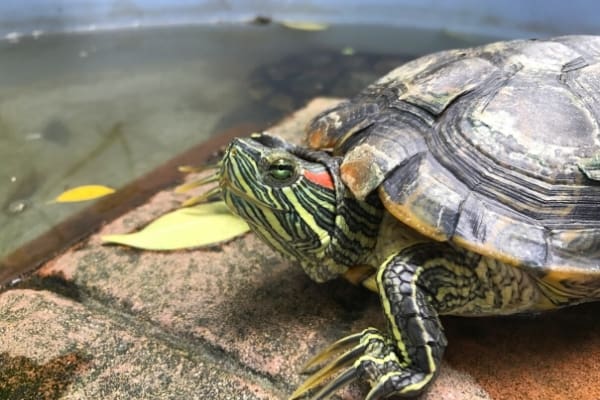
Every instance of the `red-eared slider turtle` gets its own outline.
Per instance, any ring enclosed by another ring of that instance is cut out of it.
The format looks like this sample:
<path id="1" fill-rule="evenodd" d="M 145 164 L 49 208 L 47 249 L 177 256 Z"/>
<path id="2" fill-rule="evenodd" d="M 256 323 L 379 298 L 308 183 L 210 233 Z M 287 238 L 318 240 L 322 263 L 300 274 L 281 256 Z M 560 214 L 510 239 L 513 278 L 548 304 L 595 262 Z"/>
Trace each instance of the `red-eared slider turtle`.
<path id="1" fill-rule="evenodd" d="M 227 149 L 219 170 L 221 191 L 231 210 L 246 219 L 256 234 L 279 252 L 298 260 L 311 279 L 321 282 L 340 276 L 358 279 L 379 294 L 388 326 L 385 333 L 372 327 L 342 339 L 315 358 L 309 367 L 320 366 L 335 353 L 342 353 L 311 376 L 291 398 L 325 399 L 353 379 L 365 379 L 372 385 L 366 399 L 415 396 L 424 390 L 437 373 L 446 342 L 438 314 L 449 314 L 473 316 L 538 311 L 600 299 L 600 37 L 574 36 L 551 39 L 501 42 L 475 48 L 440 52 L 404 64 L 365 89 L 360 95 L 316 117 L 308 128 L 308 150 L 264 134 L 233 141 Z"/>

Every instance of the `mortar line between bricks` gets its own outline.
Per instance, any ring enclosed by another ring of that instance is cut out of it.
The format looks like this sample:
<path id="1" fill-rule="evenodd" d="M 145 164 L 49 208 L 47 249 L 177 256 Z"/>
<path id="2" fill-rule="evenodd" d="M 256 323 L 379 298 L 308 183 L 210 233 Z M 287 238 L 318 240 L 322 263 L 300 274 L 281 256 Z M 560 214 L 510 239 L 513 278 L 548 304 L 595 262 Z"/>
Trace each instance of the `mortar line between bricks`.
<path id="1" fill-rule="evenodd" d="M 78 287 L 80 296 L 78 302 L 88 310 L 104 316 L 124 330 L 159 342 L 176 351 L 182 352 L 184 356 L 193 361 L 202 361 L 211 363 L 219 368 L 229 372 L 240 371 L 255 384 L 265 388 L 284 399 L 292 388 L 282 380 L 256 370 L 243 363 L 233 355 L 201 338 L 181 336 L 162 327 L 158 324 L 141 315 L 137 315 L 127 311 L 123 307 L 117 306 L 107 298 L 102 300 L 102 296 L 95 296 L 86 287 Z"/>

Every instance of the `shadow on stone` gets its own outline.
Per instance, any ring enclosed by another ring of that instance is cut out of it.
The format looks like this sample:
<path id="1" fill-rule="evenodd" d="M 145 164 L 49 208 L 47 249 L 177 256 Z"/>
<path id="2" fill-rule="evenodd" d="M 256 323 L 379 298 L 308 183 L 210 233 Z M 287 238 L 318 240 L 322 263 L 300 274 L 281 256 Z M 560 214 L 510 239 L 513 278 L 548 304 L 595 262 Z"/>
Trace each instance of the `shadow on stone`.
<path id="1" fill-rule="evenodd" d="M 53 359 L 44 364 L 40 365 L 28 358 L 17 356 L 10 356 L 6 353 L 0 353 L 0 399 L 33 399 L 50 400 L 60 398 L 78 374 L 86 370 L 90 363 L 90 358 L 77 353 L 70 353 Z"/>
<path id="2" fill-rule="evenodd" d="M 468 372 L 495 398 L 515 398 L 521 395 L 539 399 L 600 399 L 600 389 L 597 383 L 600 379 L 600 372 L 597 361 L 600 357 L 600 303 L 592 303 L 537 315 L 505 317 L 471 318 L 447 317 L 443 319 L 449 343 L 445 357 L 453 367 Z"/>
<path id="3" fill-rule="evenodd" d="M 285 328 L 300 323 L 297 321 L 313 321 L 324 318 L 337 321 L 331 326 L 337 326 L 336 330 L 331 333 L 332 337 L 337 337 L 340 333 L 340 328 L 350 330 L 352 323 L 364 317 L 365 313 L 372 311 L 379 313 L 377 296 L 364 288 L 355 286 L 340 279 L 321 284 L 313 282 L 298 266 L 284 269 L 269 275 L 259 284 L 238 289 L 228 305 L 225 313 L 228 317 L 228 323 L 235 327 L 245 327 L 244 332 L 240 332 L 241 336 L 255 332 L 273 331 L 277 327 Z M 329 330 L 329 326 L 324 326 L 324 330 Z M 348 331 L 343 334 L 352 333 Z"/>
<path id="4" fill-rule="evenodd" d="M 8 289 L 20 289 L 43 290 L 49 291 L 77 302 L 81 302 L 82 296 L 81 289 L 72 281 L 68 280 L 60 273 L 53 273 L 55 274 L 42 276 L 35 274 L 26 280 L 22 281 Z"/>

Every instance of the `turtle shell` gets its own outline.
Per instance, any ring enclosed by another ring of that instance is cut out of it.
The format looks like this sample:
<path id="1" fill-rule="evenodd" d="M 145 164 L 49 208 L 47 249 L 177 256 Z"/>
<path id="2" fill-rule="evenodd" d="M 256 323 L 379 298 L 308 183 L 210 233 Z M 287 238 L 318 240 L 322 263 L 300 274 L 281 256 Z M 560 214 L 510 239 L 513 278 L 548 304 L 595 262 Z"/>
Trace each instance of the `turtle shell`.
<path id="1" fill-rule="evenodd" d="M 596 181 L 594 158 L 600 155 L 600 37 L 571 36 L 544 40 L 527 40 L 500 42 L 474 48 L 440 52 L 417 59 L 397 68 L 367 88 L 356 97 L 318 116 L 308 127 L 308 144 L 315 148 L 328 148 L 344 158 L 340 170 L 344 182 L 357 198 L 363 198 L 376 189 L 387 210 L 400 221 L 435 240 L 451 242 L 460 247 L 515 265 L 526 266 L 545 276 L 553 270 L 556 280 L 575 275 L 593 277 L 600 288 L 600 182 Z"/>

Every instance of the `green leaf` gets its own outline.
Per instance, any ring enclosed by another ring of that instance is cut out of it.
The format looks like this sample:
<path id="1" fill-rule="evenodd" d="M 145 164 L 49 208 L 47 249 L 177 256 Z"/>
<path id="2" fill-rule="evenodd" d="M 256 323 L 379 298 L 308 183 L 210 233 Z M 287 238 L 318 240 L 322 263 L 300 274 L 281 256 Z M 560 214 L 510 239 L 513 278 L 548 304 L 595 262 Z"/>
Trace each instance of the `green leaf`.
<path id="1" fill-rule="evenodd" d="M 85 185 L 77 187 L 68 190 L 62 193 L 53 200 L 58 203 L 73 202 L 78 202 L 91 200 L 95 199 L 114 193 L 115 189 L 106 186 L 98 185 Z"/>
<path id="2" fill-rule="evenodd" d="M 223 201 L 219 201 L 186 208 L 182 208 L 162 216 L 148 225 L 143 230 L 128 234 L 122 234 L 106 235 L 101 238 L 104 243 L 114 243 L 149 250 L 173 250 L 215 245 L 232 239 L 249 231 L 249 227 L 245 221 L 231 213 Z"/>

